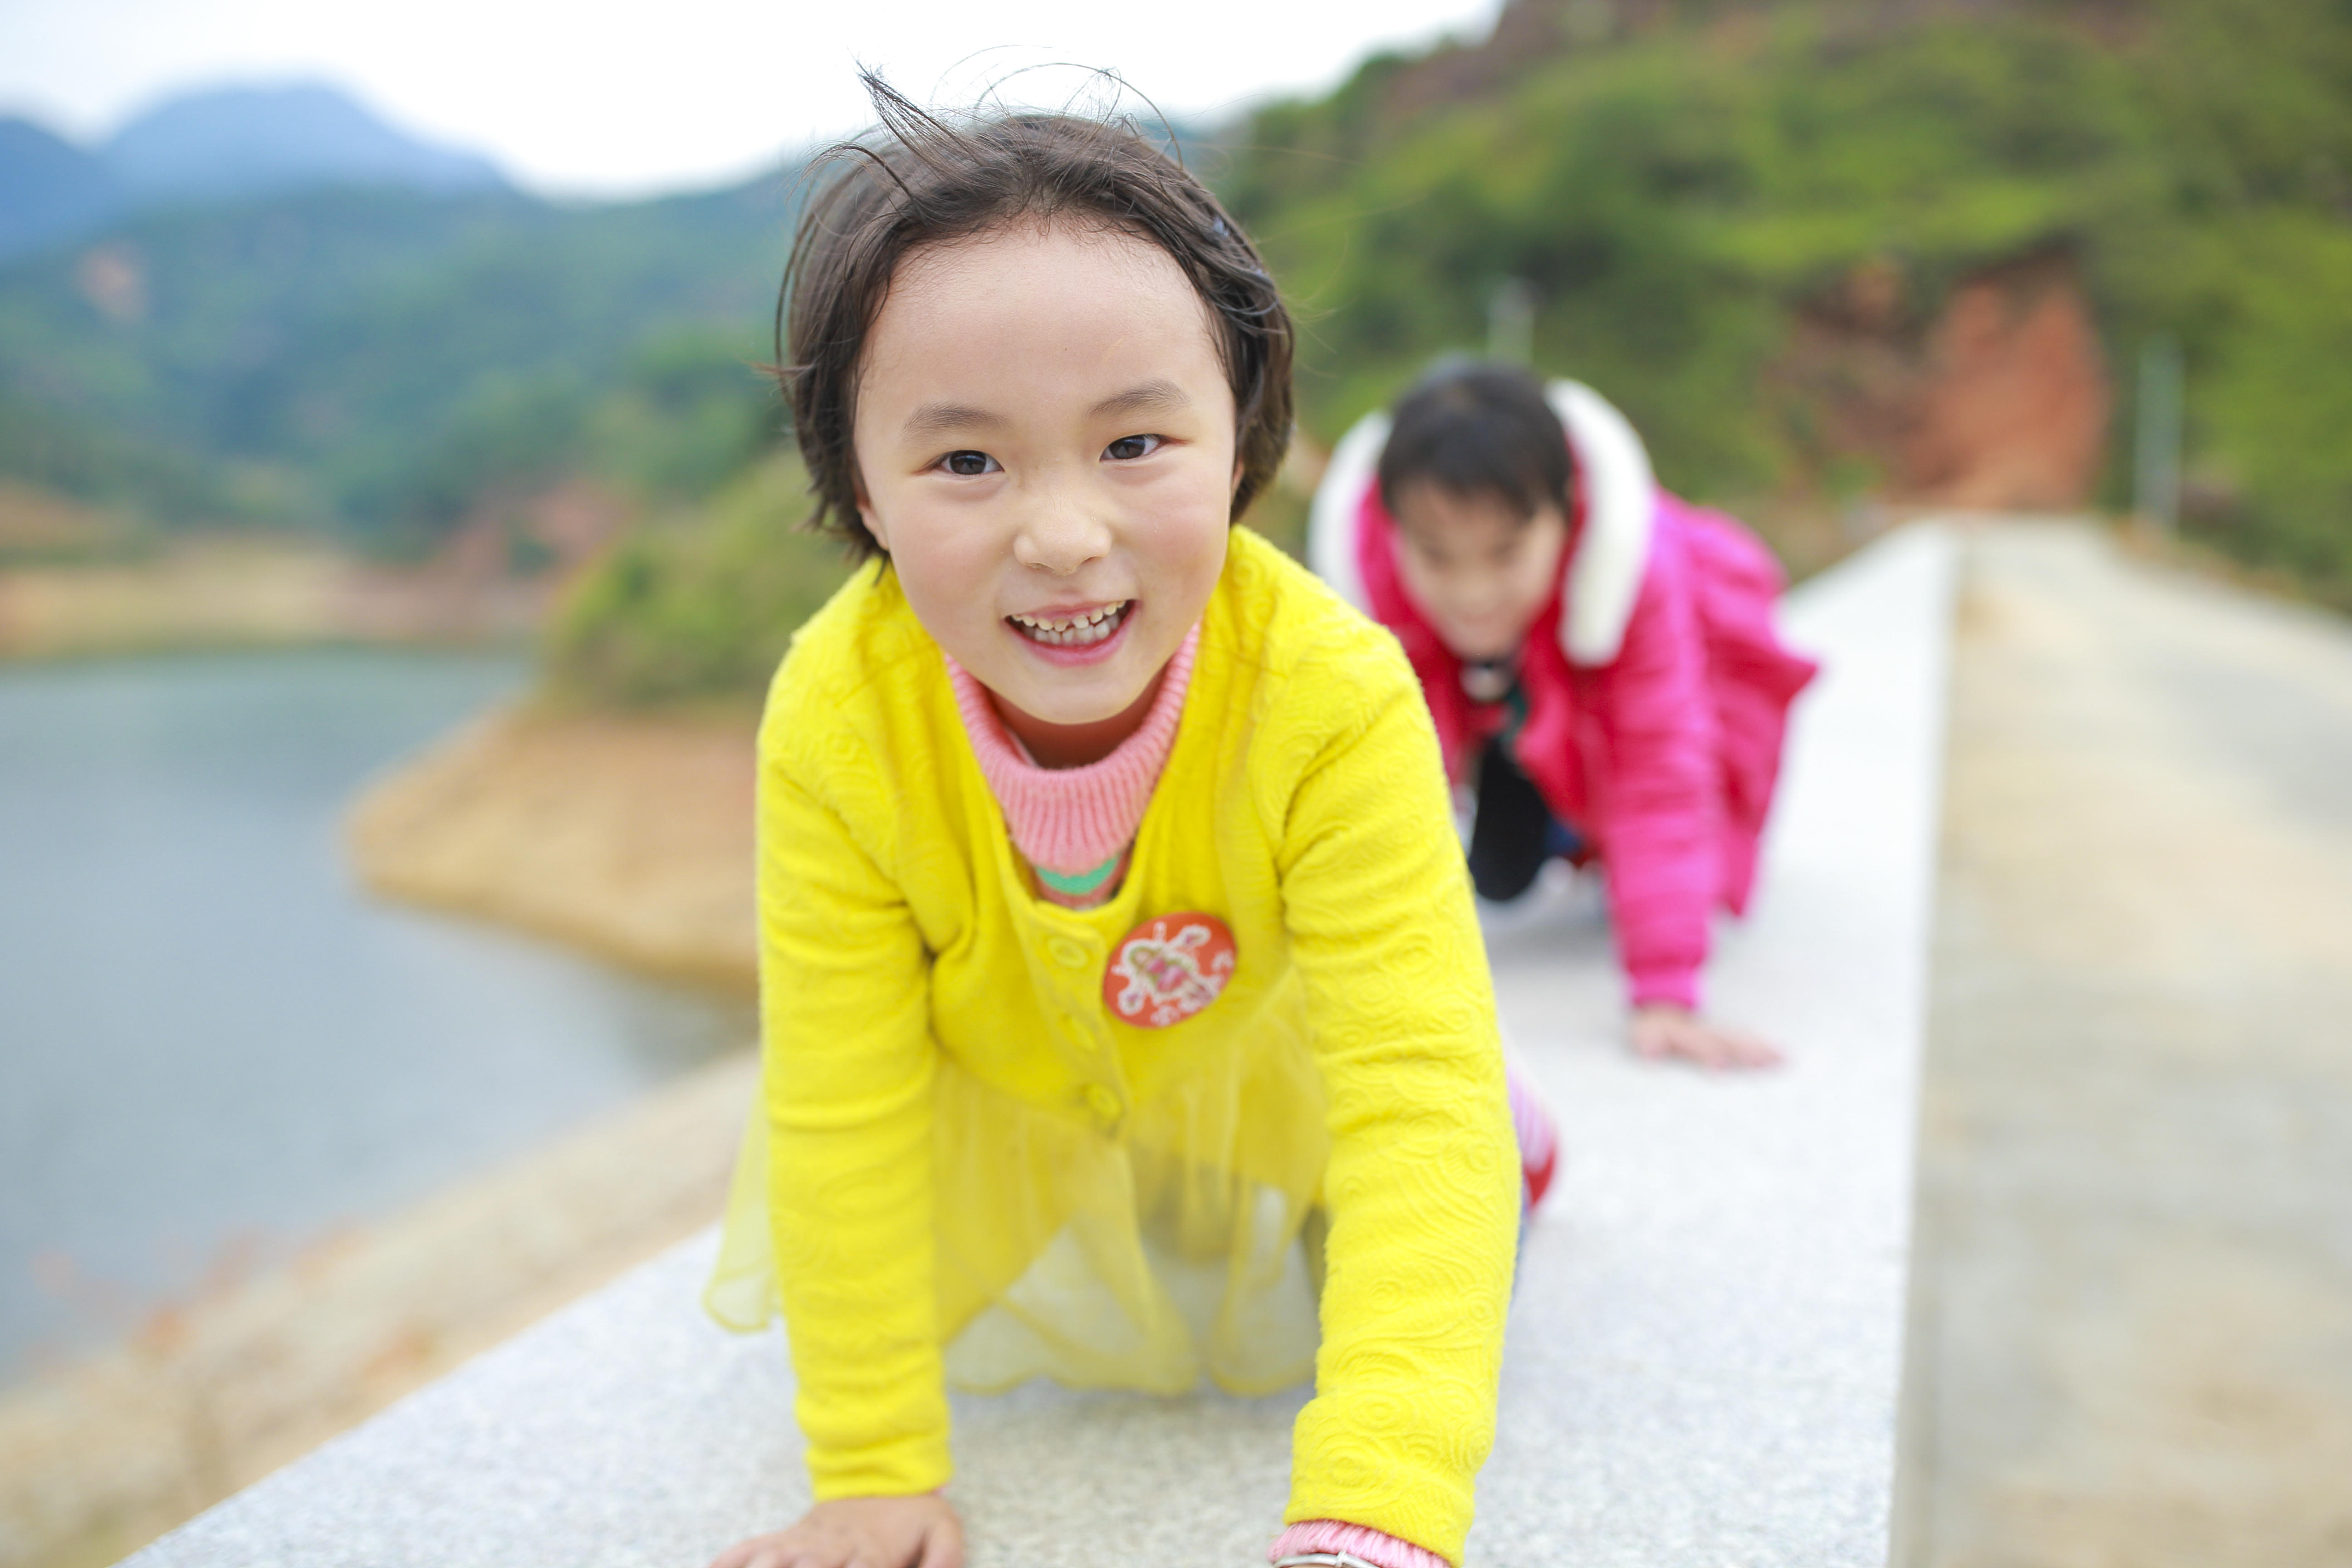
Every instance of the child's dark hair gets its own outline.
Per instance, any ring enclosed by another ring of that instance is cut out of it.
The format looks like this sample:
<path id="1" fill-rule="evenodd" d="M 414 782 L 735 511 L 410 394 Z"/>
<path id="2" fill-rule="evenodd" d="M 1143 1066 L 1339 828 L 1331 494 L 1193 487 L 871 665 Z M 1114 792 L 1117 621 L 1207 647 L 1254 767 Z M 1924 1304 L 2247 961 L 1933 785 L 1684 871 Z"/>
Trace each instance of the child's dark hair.
<path id="1" fill-rule="evenodd" d="M 1241 476 L 1229 515 L 1237 519 L 1279 468 L 1291 433 L 1293 327 L 1271 278 L 1245 237 L 1198 180 L 1127 121 L 1062 114 L 1013 113 L 952 125 L 925 111 L 869 73 L 863 79 L 882 123 L 880 134 L 835 147 L 818 161 L 841 169 L 812 195 L 798 225 L 777 305 L 778 373 L 817 503 L 811 525 L 845 540 L 861 561 L 881 552 L 856 511 L 857 479 L 853 442 L 856 385 L 864 345 L 898 264 L 917 248 L 971 237 L 1016 223 L 1068 220 L 1120 231 L 1158 245 L 1181 268 L 1209 308 L 1215 341 L 1235 404 Z"/>
<path id="2" fill-rule="evenodd" d="M 1398 405 L 1377 470 L 1382 503 L 1394 514 L 1399 493 L 1412 484 L 1431 483 L 1460 495 L 1489 494 L 1506 502 L 1523 519 L 1531 519 L 1547 504 L 1567 512 L 1574 468 L 1562 426 L 1536 375 L 1519 367 L 1458 360 L 1440 364 L 1413 386 Z"/>

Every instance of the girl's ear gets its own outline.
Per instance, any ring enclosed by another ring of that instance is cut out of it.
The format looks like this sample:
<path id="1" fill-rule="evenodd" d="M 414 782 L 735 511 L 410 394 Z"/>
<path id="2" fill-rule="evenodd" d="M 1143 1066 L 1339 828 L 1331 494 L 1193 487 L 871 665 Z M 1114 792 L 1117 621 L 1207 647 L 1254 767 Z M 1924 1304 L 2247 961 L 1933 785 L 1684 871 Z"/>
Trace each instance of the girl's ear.
<path id="1" fill-rule="evenodd" d="M 853 465 L 853 486 L 857 513 L 862 523 L 886 555 L 890 552 L 890 545 L 877 510 L 874 506 L 860 471 Z"/>

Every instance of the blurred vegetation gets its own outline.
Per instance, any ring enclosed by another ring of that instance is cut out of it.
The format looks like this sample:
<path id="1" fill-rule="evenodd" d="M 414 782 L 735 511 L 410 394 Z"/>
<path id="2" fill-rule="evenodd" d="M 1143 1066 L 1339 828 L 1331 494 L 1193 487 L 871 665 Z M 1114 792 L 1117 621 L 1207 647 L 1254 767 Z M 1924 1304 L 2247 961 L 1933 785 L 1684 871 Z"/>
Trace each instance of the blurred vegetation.
<path id="1" fill-rule="evenodd" d="M 572 585 L 550 628 L 545 646 L 545 692 L 555 703 L 609 706 L 755 706 L 794 631 L 849 574 L 847 552 L 840 542 L 791 525 L 807 511 L 806 475 L 795 457 L 777 452 L 741 473 L 707 503 L 660 517 L 635 531 Z"/>
<path id="2" fill-rule="evenodd" d="M 1535 286 L 1537 365 L 1589 381 L 1622 405 L 1653 446 L 1664 482 L 1698 496 L 1754 495 L 1799 483 L 1853 484 L 1814 444 L 1807 411 L 1763 390 L 1798 311 L 1864 264 L 1890 267 L 1906 283 L 1907 326 L 1923 330 L 1958 279 L 1990 264 L 2057 247 L 2074 256 L 2092 296 L 2120 397 L 2106 501 L 2126 504 L 2131 374 L 2140 343 L 2163 332 L 2187 352 L 2191 523 L 2246 559 L 2286 564 L 2327 597 L 2352 604 L 2352 10 L 2337 0 L 2156 0 L 2141 5 L 2012 6 L 1897 25 L 1877 7 L 1684 4 L 1676 25 L 1561 53 L 1482 99 L 1394 121 L 1381 112 L 1413 61 L 1375 59 L 1330 97 L 1265 110 L 1231 156 L 1222 186 L 1312 325 L 1300 383 L 1304 425 L 1326 441 L 1397 391 L 1440 350 L 1480 344 L 1491 290 L 1505 277 Z"/>
<path id="3" fill-rule="evenodd" d="M 2143 5 L 2027 5 L 1895 24 L 1876 7 L 1684 4 L 1665 26 L 1561 49 L 1466 101 L 1395 109 L 1413 58 L 1375 58 L 1329 96 L 1271 106 L 1198 161 L 1263 247 L 1305 325 L 1299 379 L 1302 433 L 1318 447 L 1396 393 L 1440 353 L 1484 346 L 1492 290 L 1506 278 L 1534 286 L 1536 365 L 1600 385 L 1643 430 L 1666 483 L 1696 497 L 1734 500 L 1786 547 L 1813 552 L 1827 511 L 1874 479 L 1821 446 L 1814 416 L 1767 374 L 1801 313 L 1866 265 L 1901 278 L 1900 331 L 1924 334 L 1957 282 L 1990 266 L 2058 248 L 2073 255 L 2089 290 L 2117 386 L 2117 427 L 2103 500 L 2127 505 L 2132 369 L 2141 344 L 2159 333 L 2178 338 L 2188 358 L 2189 529 L 2246 562 L 2287 569 L 2308 592 L 2352 606 L 2352 12 L 2337 0 L 2157 0 Z M 1272 491 L 1252 521 L 1295 548 L 1303 504 L 1297 482 Z M 748 686 L 767 671 L 756 658 L 739 667 Z"/>
<path id="4" fill-rule="evenodd" d="M 1444 352 L 1483 347 L 1493 290 L 1506 278 L 1533 286 L 1535 363 L 1601 386 L 1643 430 L 1665 481 L 1691 496 L 1825 518 L 1874 479 L 1824 445 L 1818 416 L 1770 374 L 1798 322 L 1865 268 L 1900 280 L 1896 331 L 1923 335 L 1959 279 L 2026 255 L 2070 254 L 2092 297 L 2118 397 L 2105 502 L 2126 502 L 2132 370 L 2143 342 L 2172 336 L 2187 359 L 2188 528 L 2232 554 L 2352 607 L 2352 8 L 2343 0 L 2018 0 L 1954 9 L 1801 0 L 1567 0 L 1581 37 L 1489 65 L 1473 90 L 1422 90 L 1446 58 L 1376 58 L 1329 95 L 1272 106 L 1192 154 L 1260 241 L 1304 324 L 1299 378 L 1303 445 L 1318 449 Z M 0 270 L 0 477 L 154 529 L 232 523 L 320 528 L 388 555 L 428 552 L 491 498 L 585 476 L 648 520 L 575 585 L 549 637 L 551 686 L 569 701 L 752 700 L 793 627 L 842 577 L 835 547 L 795 531 L 807 506 L 760 362 L 790 212 L 790 184 L 772 178 L 733 191 L 583 211 L 505 195 L 433 197 L 352 193 L 153 216 L 95 243 Z M 1304 482 L 1293 475 L 1252 521 L 1296 546 Z"/>
<path id="5" fill-rule="evenodd" d="M 135 220 L 99 240 L 23 259 L 0 273 L 0 476 L 141 515 L 162 530 L 259 525 L 324 531 L 378 555 L 421 555 L 451 533 L 482 494 L 583 474 L 648 500 L 703 495 L 755 458 L 777 422 L 755 364 L 768 354 L 764 327 L 790 214 L 781 176 L 730 191 L 598 209 L 571 210 L 510 194 L 441 196 L 388 191 L 350 191 L 171 211 Z"/>

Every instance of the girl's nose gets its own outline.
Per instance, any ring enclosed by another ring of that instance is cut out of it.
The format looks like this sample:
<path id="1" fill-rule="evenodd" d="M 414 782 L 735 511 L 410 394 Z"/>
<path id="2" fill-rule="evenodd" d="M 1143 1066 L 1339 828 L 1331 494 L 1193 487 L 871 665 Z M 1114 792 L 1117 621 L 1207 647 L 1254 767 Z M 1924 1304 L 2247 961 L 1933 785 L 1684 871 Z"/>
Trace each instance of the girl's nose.
<path id="1" fill-rule="evenodd" d="M 1016 560 L 1026 566 L 1066 576 L 1107 553 L 1110 543 L 1109 530 L 1081 503 L 1072 499 L 1046 498 L 1028 510 L 1013 543 Z"/>

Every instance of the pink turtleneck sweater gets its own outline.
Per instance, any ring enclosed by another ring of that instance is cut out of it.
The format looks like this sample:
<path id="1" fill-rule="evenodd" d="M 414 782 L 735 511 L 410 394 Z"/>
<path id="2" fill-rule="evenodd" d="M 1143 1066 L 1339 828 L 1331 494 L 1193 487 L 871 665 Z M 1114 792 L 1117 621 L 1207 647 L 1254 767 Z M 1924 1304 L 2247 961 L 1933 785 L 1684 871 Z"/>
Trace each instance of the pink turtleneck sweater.
<path id="1" fill-rule="evenodd" d="M 950 658 L 946 662 L 959 710 L 983 775 L 1002 811 L 1014 846 L 1035 872 L 1040 896 L 1068 908 L 1087 908 L 1105 902 L 1118 891 L 1145 809 L 1172 747 L 1197 649 L 1199 628 L 1195 626 L 1171 658 L 1150 707 L 1139 728 L 1105 758 L 1077 768 L 1050 769 L 1038 766 L 1005 725 L 986 689 Z M 1380 1568 L 1450 1568 L 1445 1560 L 1408 1542 L 1368 1528 L 1327 1520 L 1293 1524 L 1275 1542 L 1269 1559 L 1300 1553 L 1343 1551 Z"/>
<path id="2" fill-rule="evenodd" d="M 1038 766 L 1005 726 L 988 691 L 950 658 L 947 665 L 961 715 L 985 779 L 1004 816 L 1013 845 L 1035 871 L 1040 896 L 1068 908 L 1089 908 L 1106 901 L 1118 889 L 1140 821 L 1171 751 L 1189 684 L 1199 637 L 1196 625 L 1165 666 L 1158 691 L 1138 729 L 1108 755 L 1087 765 L 1056 770 Z"/>

